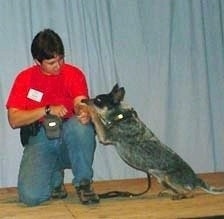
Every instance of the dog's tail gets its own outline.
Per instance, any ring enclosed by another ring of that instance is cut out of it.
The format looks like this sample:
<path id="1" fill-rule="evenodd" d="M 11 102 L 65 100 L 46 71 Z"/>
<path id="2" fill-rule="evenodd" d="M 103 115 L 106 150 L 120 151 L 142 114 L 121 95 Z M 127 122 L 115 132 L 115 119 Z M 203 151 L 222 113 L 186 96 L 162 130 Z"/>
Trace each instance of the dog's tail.
<path id="1" fill-rule="evenodd" d="M 203 190 L 208 193 L 216 195 L 223 194 L 224 194 L 224 188 L 220 188 L 212 186 L 202 180 L 203 179 L 198 178 L 198 182 L 197 187 L 201 188 Z"/>

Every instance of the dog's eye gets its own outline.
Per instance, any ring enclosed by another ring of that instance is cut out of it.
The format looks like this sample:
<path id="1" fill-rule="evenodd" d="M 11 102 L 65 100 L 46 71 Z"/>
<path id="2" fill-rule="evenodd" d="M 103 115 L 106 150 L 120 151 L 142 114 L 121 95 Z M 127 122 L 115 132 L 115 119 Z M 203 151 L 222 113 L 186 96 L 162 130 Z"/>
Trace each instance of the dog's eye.
<path id="1" fill-rule="evenodd" d="M 98 96 L 94 99 L 94 103 L 97 107 L 102 108 L 105 106 L 110 105 L 111 97 L 108 95 L 102 94 L 104 95 L 100 95 Z"/>
<path id="2" fill-rule="evenodd" d="M 98 99 L 97 97 L 96 102 L 101 103 L 102 101 L 99 97 Z"/>
<path id="3" fill-rule="evenodd" d="M 101 98 L 97 98 L 94 100 L 94 104 L 100 107 L 101 107 L 102 103 L 102 102 Z"/>

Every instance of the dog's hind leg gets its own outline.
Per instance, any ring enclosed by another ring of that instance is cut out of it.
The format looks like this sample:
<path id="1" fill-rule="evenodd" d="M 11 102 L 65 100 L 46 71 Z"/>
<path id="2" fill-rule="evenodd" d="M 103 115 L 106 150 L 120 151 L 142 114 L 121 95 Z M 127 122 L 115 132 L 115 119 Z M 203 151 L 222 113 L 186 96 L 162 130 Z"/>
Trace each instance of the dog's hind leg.
<path id="1" fill-rule="evenodd" d="M 161 197 L 167 196 L 171 197 L 172 200 L 178 200 L 193 197 L 192 193 L 190 193 L 190 191 L 186 189 L 182 186 L 178 184 L 174 184 L 174 183 L 170 181 L 168 176 L 165 176 L 161 182 L 160 180 L 160 184 L 163 186 L 164 190 L 159 193 L 159 196 L 163 196 Z"/>
<path id="2" fill-rule="evenodd" d="M 187 197 L 185 193 L 181 193 L 177 192 L 172 188 L 167 186 L 163 186 L 164 188 L 165 189 L 161 191 L 158 195 L 160 197 L 169 197 L 173 200 L 178 200 L 187 198 Z"/>
<path id="3" fill-rule="evenodd" d="M 177 188 L 171 185 L 169 178 L 166 173 L 167 172 L 155 169 L 149 169 L 149 173 L 153 175 L 157 180 L 160 185 L 161 185 L 163 189 L 158 195 L 160 197 L 170 197 L 173 199 L 179 199 L 184 198 L 182 197 L 179 198 L 178 195 L 179 193 Z"/>
<path id="4" fill-rule="evenodd" d="M 181 185 L 173 182 L 173 180 L 171 180 L 169 175 L 164 171 L 159 170 L 155 169 L 149 169 L 149 173 L 154 176 L 164 189 L 164 190 L 159 193 L 159 196 L 163 196 L 162 197 L 166 196 L 171 197 L 171 199 L 176 200 L 193 197 L 192 196 L 192 194 L 190 194 L 190 190 L 185 188 Z"/>

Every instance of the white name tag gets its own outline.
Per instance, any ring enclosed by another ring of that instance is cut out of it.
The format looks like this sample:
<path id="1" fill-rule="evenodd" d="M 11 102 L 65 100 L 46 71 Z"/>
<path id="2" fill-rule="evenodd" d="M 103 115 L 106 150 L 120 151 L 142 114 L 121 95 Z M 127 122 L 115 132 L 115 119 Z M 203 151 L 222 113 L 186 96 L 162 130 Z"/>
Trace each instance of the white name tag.
<path id="1" fill-rule="evenodd" d="M 31 88 L 28 93 L 27 98 L 28 98 L 35 101 L 40 102 L 42 100 L 43 94 L 42 92 L 36 90 Z"/>

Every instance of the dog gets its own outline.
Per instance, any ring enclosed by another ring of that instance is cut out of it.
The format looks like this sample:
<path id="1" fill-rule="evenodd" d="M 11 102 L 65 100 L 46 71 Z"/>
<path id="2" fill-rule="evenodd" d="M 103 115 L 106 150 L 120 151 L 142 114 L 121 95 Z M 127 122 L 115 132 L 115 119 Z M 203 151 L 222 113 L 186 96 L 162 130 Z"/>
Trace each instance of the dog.
<path id="1" fill-rule="evenodd" d="M 176 153 L 166 145 L 162 143 L 152 131 L 141 121 L 133 108 L 124 103 L 125 90 L 124 87 L 119 87 L 117 83 L 109 93 L 96 96 L 95 98 L 83 100 L 82 102 L 86 104 L 97 134 L 100 143 L 105 145 L 109 144 L 114 145 L 118 154 L 127 164 L 136 169 L 148 173 L 152 176 L 155 177 L 164 189 L 164 190 L 159 193 L 160 196 L 168 196 L 176 200 L 186 198 L 193 197 L 193 190 L 199 188 L 208 193 L 215 194 L 224 194 L 224 188 L 217 188 L 208 184 L 198 177 L 191 167 Z"/>

